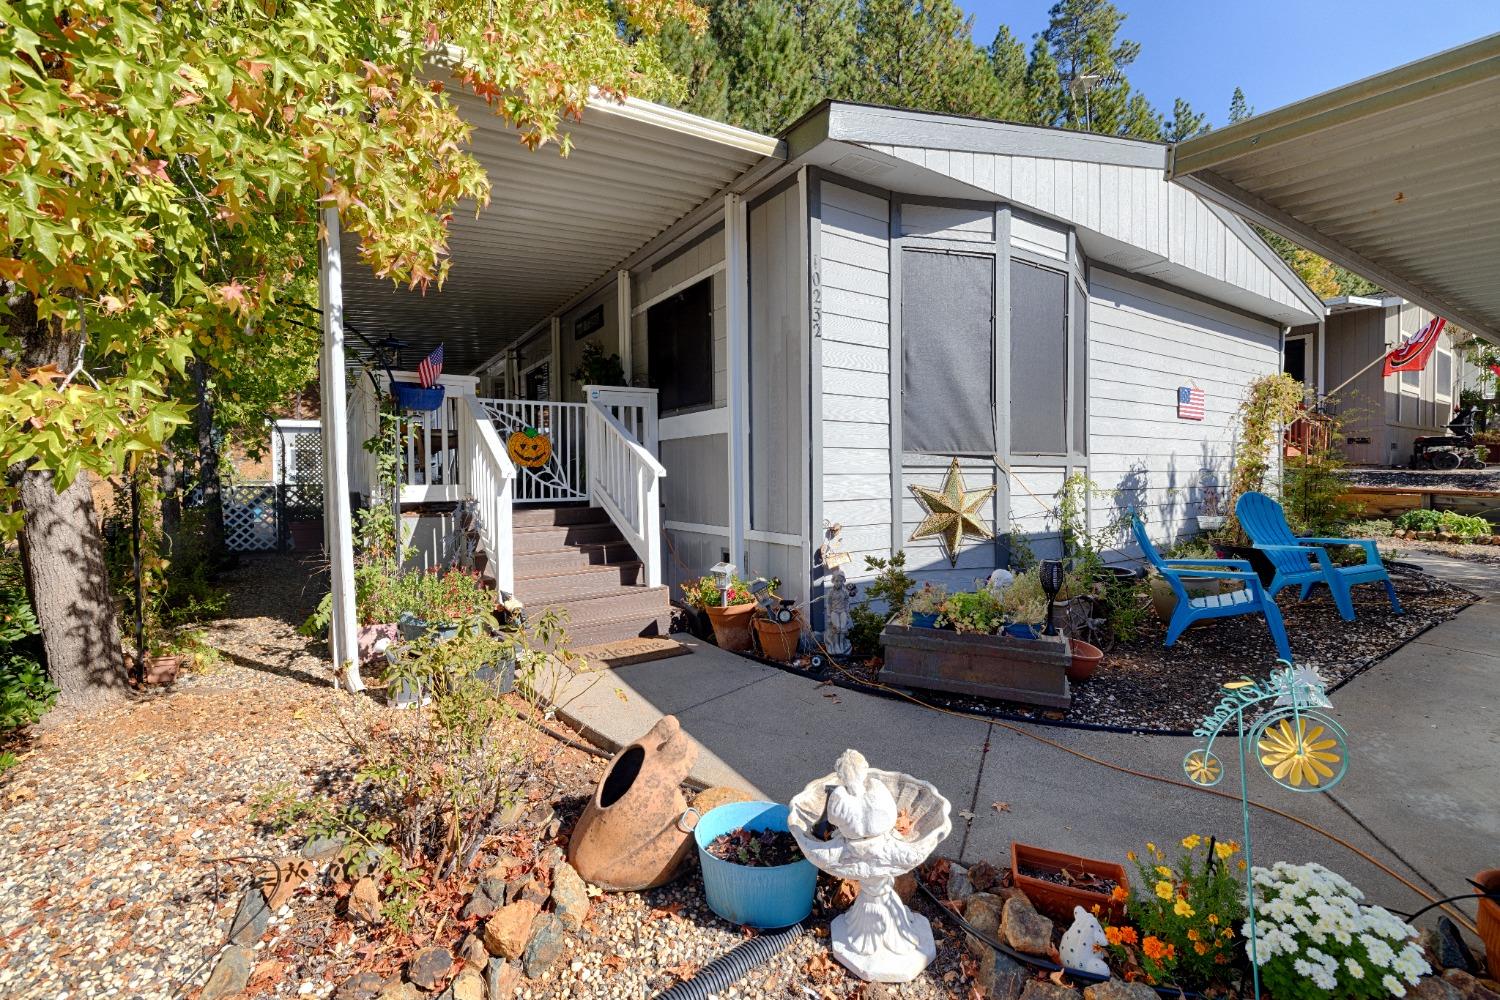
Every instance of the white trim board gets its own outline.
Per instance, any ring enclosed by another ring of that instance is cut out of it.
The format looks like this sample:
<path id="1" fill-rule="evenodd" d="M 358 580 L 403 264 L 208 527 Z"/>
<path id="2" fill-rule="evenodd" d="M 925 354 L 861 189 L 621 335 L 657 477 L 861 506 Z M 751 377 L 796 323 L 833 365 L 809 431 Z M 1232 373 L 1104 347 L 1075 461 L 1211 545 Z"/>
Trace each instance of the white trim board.
<path id="1" fill-rule="evenodd" d="M 729 429 L 729 414 L 727 406 L 659 418 L 658 437 L 659 441 L 676 440 L 727 434 Z"/>

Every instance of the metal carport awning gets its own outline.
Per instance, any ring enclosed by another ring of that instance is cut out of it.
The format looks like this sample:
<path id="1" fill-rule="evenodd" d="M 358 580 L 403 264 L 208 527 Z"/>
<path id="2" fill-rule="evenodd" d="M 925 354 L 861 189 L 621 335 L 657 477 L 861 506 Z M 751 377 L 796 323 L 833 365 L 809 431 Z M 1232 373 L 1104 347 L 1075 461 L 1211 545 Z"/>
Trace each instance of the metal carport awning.
<path id="1" fill-rule="evenodd" d="M 1470 332 L 1500 344 L 1500 37 L 1499 33 L 1174 145 L 1167 160 L 1169 178 L 1449 319 Z"/>

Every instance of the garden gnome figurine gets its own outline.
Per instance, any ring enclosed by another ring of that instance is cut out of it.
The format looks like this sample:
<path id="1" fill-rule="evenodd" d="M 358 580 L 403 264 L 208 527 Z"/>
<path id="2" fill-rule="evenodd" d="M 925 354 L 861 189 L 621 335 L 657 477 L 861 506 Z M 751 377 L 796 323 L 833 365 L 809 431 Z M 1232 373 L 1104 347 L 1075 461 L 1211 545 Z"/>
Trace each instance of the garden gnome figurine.
<path id="1" fill-rule="evenodd" d="M 1059 946 L 1059 953 L 1063 965 L 1069 969 L 1104 976 L 1111 974 L 1104 956 L 1107 943 L 1106 937 L 1098 920 L 1081 906 L 1074 906 L 1074 923 L 1062 936 Z"/>
<path id="2" fill-rule="evenodd" d="M 826 599 L 824 640 L 826 651 L 832 656 L 844 656 L 849 654 L 851 648 L 848 636 L 851 621 L 849 612 L 851 593 L 843 569 L 835 569 L 831 575 Z"/>

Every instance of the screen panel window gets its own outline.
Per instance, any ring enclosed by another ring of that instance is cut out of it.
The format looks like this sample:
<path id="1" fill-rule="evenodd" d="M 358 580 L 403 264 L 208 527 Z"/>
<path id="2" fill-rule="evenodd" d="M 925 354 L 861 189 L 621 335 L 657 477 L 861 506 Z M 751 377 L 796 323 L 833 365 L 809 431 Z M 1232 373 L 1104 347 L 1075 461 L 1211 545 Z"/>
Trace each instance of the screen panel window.
<path id="1" fill-rule="evenodd" d="M 1452 397 L 1453 377 L 1453 354 L 1439 347 L 1435 355 L 1435 398 L 1451 402 Z"/>
<path id="2" fill-rule="evenodd" d="M 659 412 L 664 413 L 710 407 L 713 403 L 713 313 L 712 278 L 708 278 L 650 307 L 647 311 L 647 351 L 651 383 L 658 391 Z"/>
<path id="3" fill-rule="evenodd" d="M 1070 334 L 1068 293 L 1070 277 L 1062 272 L 1014 259 L 1010 268 L 1010 443 L 1012 454 L 1065 455 L 1069 452 L 1069 399 L 1079 391 L 1069 385 L 1069 352 L 1078 352 L 1085 335 L 1082 327 L 1074 327 Z"/>
<path id="4" fill-rule="evenodd" d="M 995 361 L 993 326 L 995 295 L 995 263 L 993 255 L 908 249 L 901 255 L 902 447 L 906 452 L 947 455 L 993 455 L 996 451 L 995 412 Z"/>

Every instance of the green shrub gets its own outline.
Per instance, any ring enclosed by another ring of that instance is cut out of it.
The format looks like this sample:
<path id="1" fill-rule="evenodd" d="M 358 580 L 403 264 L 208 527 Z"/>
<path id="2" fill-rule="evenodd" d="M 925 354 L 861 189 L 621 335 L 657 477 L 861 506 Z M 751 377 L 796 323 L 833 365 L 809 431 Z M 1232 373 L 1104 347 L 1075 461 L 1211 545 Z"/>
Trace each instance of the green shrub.
<path id="1" fill-rule="evenodd" d="M 1396 528 L 1396 523 L 1388 519 L 1375 518 L 1352 521 L 1348 523 L 1341 533 L 1350 537 L 1372 538 L 1389 537 Z"/>
<path id="2" fill-rule="evenodd" d="M 1450 533 L 1466 537 L 1477 537 L 1491 534 L 1493 529 L 1490 523 L 1482 517 L 1461 515 L 1451 511 L 1421 510 L 1413 510 L 1402 514 L 1395 523 L 1398 528 L 1409 531 L 1422 531 Z"/>
<path id="3" fill-rule="evenodd" d="M 851 625 L 849 636 L 852 651 L 858 656 L 869 657 L 878 654 L 880 647 L 879 637 L 890 617 L 903 615 L 917 581 L 905 571 L 906 557 L 904 551 L 897 551 L 889 559 L 873 556 L 865 557 L 866 568 L 875 572 L 875 577 L 866 588 L 864 599 L 850 609 Z"/>
<path id="4" fill-rule="evenodd" d="M 19 729 L 37 722 L 55 703 L 59 691 L 49 680 L 39 661 L 35 640 L 39 627 L 24 587 L 19 561 L 11 554 L 0 558 L 0 742 Z M 0 774 L 15 764 L 16 757 L 9 753 L 0 753 Z"/>
<path id="5" fill-rule="evenodd" d="M 997 597 L 987 587 L 974 591 L 959 592 L 947 595 L 939 623 L 950 626 L 960 633 L 983 634 L 994 634 L 1005 622 L 1005 613 Z"/>

